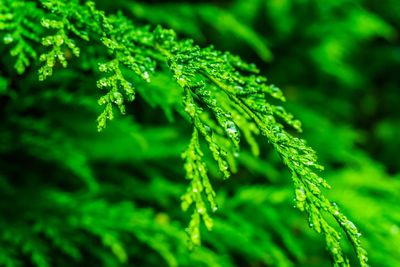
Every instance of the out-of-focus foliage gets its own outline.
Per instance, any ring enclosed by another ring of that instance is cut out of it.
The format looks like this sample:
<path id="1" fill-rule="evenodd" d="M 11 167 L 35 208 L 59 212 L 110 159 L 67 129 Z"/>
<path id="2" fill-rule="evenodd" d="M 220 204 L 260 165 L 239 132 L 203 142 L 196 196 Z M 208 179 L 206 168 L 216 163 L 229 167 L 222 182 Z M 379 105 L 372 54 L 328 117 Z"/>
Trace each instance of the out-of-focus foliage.
<path id="1" fill-rule="evenodd" d="M 273 143 L 286 142 L 298 134 L 291 130 L 284 131 L 280 124 L 299 127 L 290 114 L 275 108 L 279 102 L 270 98 L 259 103 L 272 109 L 275 119 L 265 126 L 277 123 L 279 130 L 267 137 L 279 153 L 274 152 L 257 134 L 264 129 L 257 129 L 233 102 L 223 100 L 228 96 L 248 97 L 242 91 L 264 83 L 261 77 L 224 76 L 228 79 L 246 79 L 239 87 L 221 81 L 225 71 L 243 61 L 209 49 L 200 49 L 187 42 L 178 43 L 171 32 L 152 27 L 130 27 L 123 16 L 106 17 L 93 6 L 58 5 L 74 1 L 42 1 L 49 9 L 50 13 L 34 2 L 0 0 L 0 50 L 3 56 L 0 62 L 1 129 L 0 134 L 0 224 L 3 230 L 0 239 L 0 266 L 125 266 L 326 266 L 332 263 L 320 237 L 308 228 L 321 229 L 320 222 L 336 227 L 332 218 L 315 218 L 319 192 L 309 186 L 306 193 L 298 183 L 306 180 L 294 179 L 297 190 L 294 196 L 288 172 L 283 168 L 278 153 L 289 167 L 296 160 L 285 158 L 287 153 Z M 288 102 L 284 105 L 303 122 L 304 138 L 317 150 L 319 160 L 326 168 L 323 174 L 334 189 L 323 191 L 333 203 L 332 209 L 338 206 L 360 230 L 362 243 L 368 251 L 369 263 L 373 266 L 400 266 L 399 157 L 395 157 L 399 147 L 400 120 L 398 69 L 400 65 L 400 7 L 396 0 L 386 1 L 384 5 L 375 1 L 257 0 L 216 1 L 206 3 L 149 1 L 96 1 L 97 7 L 111 13 L 120 11 L 137 25 L 163 25 L 203 46 L 214 44 L 217 49 L 239 54 L 247 61 L 257 63 L 263 75 L 282 87 Z M 350 263 L 357 265 L 344 232 L 339 247 L 332 243 L 336 238 L 325 240 L 337 266 L 346 264 L 337 248 L 350 256 Z M 217 210 L 217 203 L 219 212 L 212 214 L 212 231 L 208 232 L 199 222 L 201 216 L 209 229 L 211 221 L 204 209 Z M 292 205 L 301 208 L 304 192 L 309 222 Z M 194 201 L 195 207 L 192 215 L 182 212 L 179 207 L 182 195 L 184 210 Z M 218 180 L 226 165 L 226 171 L 234 171 L 230 181 Z M 100 134 L 96 132 L 96 116 L 101 130 L 106 120 L 117 116 Z M 202 245 L 188 252 L 187 235 L 193 244 L 198 244 L 201 231 Z M 272 86 L 266 86 L 263 93 L 282 95 Z M 241 152 L 236 147 L 238 128 L 242 132 Z M 223 61 L 215 65 L 207 65 L 212 57 L 218 57 Z M 237 68 L 251 73 L 253 66 L 244 65 Z M 135 46 L 120 41 L 130 35 Z M 154 45 L 152 38 L 157 38 L 158 49 L 142 49 Z M 122 117 L 112 110 L 115 105 L 127 116 Z M 109 90 L 104 94 L 95 89 L 96 84 Z M 36 70 L 40 67 L 40 78 L 47 80 L 39 83 Z M 351 234 L 352 224 L 341 226 Z M 205 65 L 200 73 L 193 63 Z M 189 116 L 197 129 L 190 129 Z M 225 114 L 233 109 L 233 120 Z M 229 154 L 217 156 L 221 148 Z M 184 231 L 189 218 L 188 236 Z M 337 226 L 330 235 L 341 230 Z M 218 86 L 227 93 L 217 91 Z"/>

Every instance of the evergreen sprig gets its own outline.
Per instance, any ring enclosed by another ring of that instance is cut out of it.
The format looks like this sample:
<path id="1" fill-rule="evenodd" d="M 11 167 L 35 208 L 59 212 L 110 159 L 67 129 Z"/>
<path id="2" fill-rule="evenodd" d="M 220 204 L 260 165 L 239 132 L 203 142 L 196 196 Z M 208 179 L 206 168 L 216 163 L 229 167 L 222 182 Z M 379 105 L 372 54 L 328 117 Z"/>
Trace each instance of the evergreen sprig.
<path id="1" fill-rule="evenodd" d="M 37 59 L 37 48 L 36 44 L 40 39 L 40 35 L 42 31 L 40 26 L 37 22 L 44 14 L 43 10 L 36 7 L 35 2 L 29 2 L 25 3 L 21 1 L 2 1 L 0 7 L 0 30 L 3 36 L 2 40 L 4 44 L 11 46 L 10 52 L 11 56 L 16 57 L 15 68 L 19 74 L 22 74 L 30 64 L 30 61 Z"/>
<path id="2" fill-rule="evenodd" d="M 216 210 L 215 195 L 208 177 L 206 164 L 202 159 L 203 153 L 200 147 L 202 140 L 206 143 L 224 179 L 229 178 L 232 172 L 236 171 L 236 159 L 240 152 L 241 140 L 246 140 L 255 156 L 259 154 L 256 136 L 260 134 L 271 144 L 291 173 L 294 186 L 296 207 L 307 214 L 312 229 L 324 235 L 328 250 L 333 257 L 335 266 L 349 266 L 349 261 L 343 251 L 340 241 L 341 235 L 325 218 L 324 212 L 332 216 L 343 230 L 353 247 L 361 266 L 367 266 L 367 256 L 359 241 L 360 234 L 354 224 L 343 215 L 335 204 L 329 201 L 320 190 L 329 187 L 325 180 L 316 173 L 323 168 L 317 162 L 316 154 L 303 140 L 293 136 L 287 128 L 300 132 L 302 124 L 282 107 L 271 103 L 285 100 L 281 90 L 272 85 L 268 85 L 254 64 L 248 64 L 236 56 L 218 51 L 212 47 L 201 48 L 189 40 L 178 40 L 173 30 L 157 27 L 153 30 L 149 27 L 137 27 L 121 14 L 109 16 L 95 8 L 93 1 L 80 5 L 79 1 L 55 0 L 41 0 L 43 9 L 30 2 L 8 0 L 2 11 L 0 30 L 8 30 L 3 39 L 5 43 L 11 43 L 10 38 L 18 40 L 18 44 L 11 53 L 18 56 L 16 66 L 17 72 L 22 73 L 29 64 L 28 56 L 35 59 L 37 50 L 42 48 L 32 46 L 31 42 L 36 42 L 41 38 L 42 44 L 47 50 L 38 58 L 42 63 L 39 73 L 39 79 L 43 80 L 52 75 L 54 69 L 60 64 L 65 68 L 72 53 L 77 57 L 82 53 L 79 45 L 103 45 L 108 52 L 104 56 L 109 61 L 99 62 L 98 69 L 102 74 L 97 83 L 98 88 L 107 90 L 106 94 L 99 99 L 99 104 L 106 107 L 98 118 L 98 129 L 102 130 L 106 125 L 107 120 L 113 120 L 115 106 L 122 114 L 126 114 L 126 103 L 132 101 L 135 96 L 134 82 L 139 79 L 150 83 L 153 74 L 167 71 L 182 89 L 182 103 L 193 127 L 192 140 L 184 153 L 186 177 L 191 181 L 187 192 L 182 198 L 182 206 L 185 211 L 194 202 L 194 209 L 188 230 L 190 240 L 193 245 L 200 245 L 200 217 L 204 220 L 206 227 L 211 230 L 212 224 L 204 198 L 205 196 L 212 211 Z M 33 12 L 32 20 L 42 18 L 40 23 L 44 27 L 40 31 L 31 23 L 13 22 L 13 7 L 24 8 Z M 114 243 L 111 236 L 103 242 Z M 25 29 L 14 25 L 26 25 Z M 24 41 L 26 36 L 30 41 Z"/>

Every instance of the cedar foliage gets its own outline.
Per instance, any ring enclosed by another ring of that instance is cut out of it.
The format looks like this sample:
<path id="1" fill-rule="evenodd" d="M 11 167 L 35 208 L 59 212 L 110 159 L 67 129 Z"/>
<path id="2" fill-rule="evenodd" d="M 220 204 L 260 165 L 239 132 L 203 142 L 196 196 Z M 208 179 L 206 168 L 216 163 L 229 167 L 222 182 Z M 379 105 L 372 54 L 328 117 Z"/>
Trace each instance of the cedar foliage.
<path id="1" fill-rule="evenodd" d="M 7 266 L 121 265 L 137 264 L 141 266 L 207 266 L 264 265 L 268 266 L 323 265 L 329 257 L 324 255 L 315 262 L 308 256 L 307 239 L 323 249 L 324 243 L 334 266 L 349 266 L 351 261 L 367 267 L 367 255 L 360 242 L 360 232 L 332 200 L 343 200 L 350 214 L 369 232 L 373 232 L 368 221 L 376 218 L 361 210 L 337 190 L 326 191 L 330 186 L 321 176 L 316 154 L 299 135 L 302 130 L 301 122 L 281 106 L 285 98 L 281 90 L 267 81 L 258 68 L 229 52 L 222 52 L 212 46 L 198 46 L 192 39 L 203 41 L 201 24 L 214 25 L 216 31 L 231 33 L 252 49 L 261 61 L 272 61 L 273 54 L 260 33 L 252 28 L 254 9 L 271 11 L 271 19 L 280 20 L 290 13 L 290 0 L 287 10 L 264 1 L 236 1 L 227 9 L 205 4 L 144 4 L 137 2 L 113 2 L 115 14 L 103 12 L 92 2 L 58 0 L 26 1 L 0 0 L 0 32 L 4 57 L 1 62 L 2 132 L 0 187 L 3 206 L 0 264 Z M 392 178 L 354 144 L 357 133 L 341 125 L 337 128 L 325 118 L 304 107 L 291 107 L 299 115 L 306 114 L 319 125 L 343 136 L 325 157 L 359 168 L 355 175 L 352 167 L 332 172 L 336 183 L 360 183 L 360 192 L 353 198 L 384 215 L 381 227 L 395 233 L 400 216 L 386 211 L 396 208 L 398 181 L 388 182 Z M 363 83 L 361 75 L 345 61 L 345 50 L 355 49 L 354 42 L 361 43 L 376 36 L 390 39 L 395 29 L 365 10 L 349 7 L 342 25 L 326 24 L 326 29 L 310 28 L 310 32 L 340 32 L 343 25 L 360 21 L 368 30 L 347 30 L 354 43 L 327 35 L 311 50 L 310 59 L 328 77 L 349 88 L 356 88 Z M 286 24 L 276 23 L 277 44 L 283 42 L 296 27 L 289 19 Z M 293 205 L 306 214 L 310 228 L 321 234 L 323 240 L 307 231 L 302 225 L 301 216 L 289 207 Z M 390 242 L 382 245 L 375 261 L 396 253 Z M 385 208 L 363 191 L 386 195 Z M 176 38 L 175 28 L 190 39 Z M 89 123 L 97 117 L 98 134 L 94 132 L 95 124 Z M 180 200 L 182 210 L 189 212 L 189 218 L 177 208 Z M 172 16 L 168 9 L 187 14 Z M 337 7 L 333 4 L 325 12 L 335 12 Z M 109 3 L 98 2 L 107 10 Z M 319 7 L 312 0 L 307 5 Z M 283 166 L 290 172 L 287 178 Z M 390 261 L 399 262 L 395 255 Z M 282 74 L 276 73 L 277 81 Z"/>

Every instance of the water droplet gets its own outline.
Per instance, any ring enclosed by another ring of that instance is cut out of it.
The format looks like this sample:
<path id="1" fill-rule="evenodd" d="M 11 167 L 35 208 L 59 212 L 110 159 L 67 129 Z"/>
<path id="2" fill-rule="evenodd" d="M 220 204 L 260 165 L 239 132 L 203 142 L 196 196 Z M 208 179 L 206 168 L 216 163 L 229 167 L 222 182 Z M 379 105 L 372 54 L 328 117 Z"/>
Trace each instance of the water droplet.
<path id="1" fill-rule="evenodd" d="M 211 134 L 212 131 L 210 127 L 206 125 L 205 124 L 204 128 L 207 134 Z"/>
<path id="2" fill-rule="evenodd" d="M 305 189 L 302 187 L 298 187 L 300 188 L 296 188 L 295 193 L 296 202 L 297 208 L 301 210 L 302 211 L 304 211 L 306 200 L 307 196 L 306 195 Z"/>
<path id="3" fill-rule="evenodd" d="M 280 142 L 284 142 L 288 141 L 288 136 L 286 134 L 282 133 L 277 133 L 279 134 L 276 134 L 277 141 Z"/>
<path id="4" fill-rule="evenodd" d="M 149 76 L 149 74 L 146 70 L 143 74 L 143 79 L 148 82 L 150 81 Z"/>
<path id="5" fill-rule="evenodd" d="M 213 208 L 213 212 L 216 212 L 218 210 L 218 206 L 216 204 Z"/>
<path id="6" fill-rule="evenodd" d="M 238 94 L 243 93 L 244 93 L 244 88 L 241 86 L 235 86 L 235 89 L 236 93 L 240 93 Z"/>
<path id="7" fill-rule="evenodd" d="M 273 126 L 275 127 L 272 127 L 272 131 L 275 133 L 280 133 L 281 131 L 281 127 L 277 126 Z"/>
<path id="8" fill-rule="evenodd" d="M 271 96 L 278 99 L 282 99 L 283 97 L 282 91 L 280 89 L 273 85 L 270 85 Z"/>
<path id="9" fill-rule="evenodd" d="M 114 92 L 113 94 L 114 102 L 115 104 L 120 105 L 123 103 L 123 98 L 122 94 L 118 92 Z"/>
<path id="10" fill-rule="evenodd" d="M 192 118 L 196 113 L 196 108 L 194 104 L 193 103 L 189 103 L 185 108 L 185 110 Z"/>
<path id="11" fill-rule="evenodd" d="M 356 227 L 353 222 L 352 222 L 348 220 L 346 223 L 347 228 L 348 228 L 351 233 L 357 235 L 358 232 Z"/>
<path id="12" fill-rule="evenodd" d="M 306 199 L 306 193 L 303 187 L 300 187 L 295 190 L 296 200 L 299 201 L 305 201 Z"/>
<path id="13" fill-rule="evenodd" d="M 227 121 L 225 124 L 226 131 L 229 137 L 233 138 L 238 141 L 239 137 L 239 132 L 235 125 L 233 121 Z"/>
<path id="14" fill-rule="evenodd" d="M 186 81 L 184 76 L 180 76 L 177 80 L 179 85 L 182 87 L 185 87 L 186 85 Z"/>
<path id="15" fill-rule="evenodd" d="M 232 127 L 228 128 L 227 127 L 227 131 L 229 135 L 233 135 L 237 133 L 237 129 Z"/>
<path id="16" fill-rule="evenodd" d="M 285 113 L 285 109 L 281 106 L 276 106 L 275 109 L 278 113 Z"/>

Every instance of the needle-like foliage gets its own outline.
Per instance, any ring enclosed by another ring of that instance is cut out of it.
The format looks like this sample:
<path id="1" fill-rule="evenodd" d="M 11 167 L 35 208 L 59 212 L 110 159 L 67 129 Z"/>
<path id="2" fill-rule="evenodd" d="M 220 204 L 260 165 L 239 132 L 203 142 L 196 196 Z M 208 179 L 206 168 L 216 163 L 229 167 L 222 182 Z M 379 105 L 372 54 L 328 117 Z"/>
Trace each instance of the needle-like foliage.
<path id="1" fill-rule="evenodd" d="M 94 3 L 62 0 L 41 0 L 38 4 L 29 1 L 1 0 L 0 28 L 4 43 L 10 47 L 11 55 L 16 57 L 16 71 L 22 75 L 28 66 L 40 63 L 38 80 L 46 80 L 61 67 L 65 68 L 71 63 L 83 75 L 89 72 L 95 75 L 97 82 L 90 85 L 103 91 L 97 102 L 103 108 L 97 119 L 99 132 L 116 116 L 115 111 L 126 114 L 141 86 L 156 81 L 162 75 L 175 83 L 180 99 L 170 105 L 182 114 L 191 130 L 191 138 L 182 156 L 184 162 L 183 167 L 189 182 L 186 192 L 182 192 L 182 207 L 184 211 L 191 210 L 192 214 L 187 230 L 190 246 L 201 245 L 201 220 L 210 231 L 214 225 L 210 212 L 217 212 L 217 196 L 214 190 L 209 170 L 216 166 L 219 171 L 219 177 L 226 179 L 238 171 L 238 160 L 243 150 L 250 150 L 254 158 L 260 155 L 260 144 L 269 143 L 292 176 L 295 206 L 307 215 L 309 226 L 324 237 L 327 249 L 331 255 L 335 266 L 349 266 L 350 262 L 344 251 L 340 233 L 332 221 L 339 225 L 353 249 L 361 266 L 367 266 L 367 254 L 360 244 L 360 233 L 354 224 L 323 194 L 323 188 L 331 188 L 319 174 L 323 167 L 318 164 L 316 154 L 299 135 L 302 123 L 280 105 L 286 100 L 281 90 L 274 85 L 268 84 L 255 65 L 244 62 L 240 57 L 227 52 L 221 52 L 211 46 L 204 48 L 195 45 L 193 40 L 179 40 L 173 30 L 158 27 L 138 26 L 121 14 L 109 15 L 97 9 Z M 105 223 L 102 227 L 91 229 L 92 234 L 100 236 L 105 246 L 110 246 L 113 252 L 122 262 L 126 261 L 126 253 L 118 240 L 118 233 L 103 234 L 104 229 L 113 228 Z M 177 264 L 166 248 L 139 231 L 157 231 L 153 229 L 140 229 L 141 221 L 138 228 L 133 230 L 139 239 L 153 247 L 173 266 Z M 47 266 L 43 256 L 46 249 L 35 243 L 26 243 L 23 248 L 32 253 L 33 261 L 40 266 Z M 96 190 L 97 184 L 89 173 L 80 174 L 92 190 Z M 77 65 L 78 57 L 97 57 L 87 67 Z M 52 239 L 52 235 L 57 236 L 56 232 L 48 232 L 52 225 L 45 229 L 36 229 Z M 79 209 L 79 216 L 92 212 L 91 206 L 84 206 Z M 60 196 L 60 209 L 68 208 L 65 204 L 70 196 Z M 112 210 L 119 207 L 109 208 L 110 203 L 97 202 L 105 210 L 111 209 L 109 216 L 113 216 Z M 74 246 L 56 238 L 55 243 L 62 248 Z M 79 251 L 65 249 L 74 258 L 81 257 Z M 214 161 L 205 161 L 205 154 L 210 154 Z M 127 223 L 124 230 L 129 231 L 129 227 L 136 227 Z M 105 49 L 93 52 L 99 45 Z M 132 215 L 136 212 L 135 207 L 130 207 Z M 4 237 L 11 243 L 11 237 Z M 142 220 L 150 220 L 150 215 Z"/>

